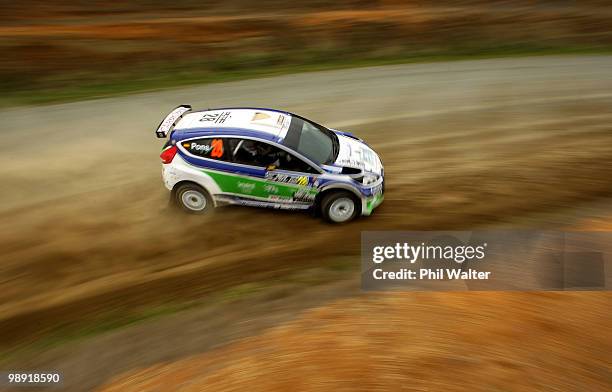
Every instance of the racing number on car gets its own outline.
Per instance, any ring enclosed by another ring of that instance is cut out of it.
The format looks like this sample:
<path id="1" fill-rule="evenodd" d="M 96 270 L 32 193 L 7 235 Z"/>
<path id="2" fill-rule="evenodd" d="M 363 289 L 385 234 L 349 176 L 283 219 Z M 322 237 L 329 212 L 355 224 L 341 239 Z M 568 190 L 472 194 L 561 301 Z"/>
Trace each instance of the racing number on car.
<path id="1" fill-rule="evenodd" d="M 223 141 L 220 139 L 213 139 L 211 143 L 212 150 L 210 156 L 214 158 L 220 158 L 222 157 L 224 152 L 223 147 Z"/>
<path id="2" fill-rule="evenodd" d="M 202 122 L 207 122 L 224 123 L 227 119 L 231 117 L 231 112 L 223 112 L 221 113 L 205 113 L 200 120 Z"/>

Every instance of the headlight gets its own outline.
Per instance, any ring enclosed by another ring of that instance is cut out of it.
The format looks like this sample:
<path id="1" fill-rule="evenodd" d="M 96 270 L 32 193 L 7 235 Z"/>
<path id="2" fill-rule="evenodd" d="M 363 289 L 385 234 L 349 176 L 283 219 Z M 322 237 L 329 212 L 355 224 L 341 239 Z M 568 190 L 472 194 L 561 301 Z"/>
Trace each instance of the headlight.
<path id="1" fill-rule="evenodd" d="M 376 182 L 379 178 L 379 176 L 374 174 L 365 174 L 362 180 L 363 185 L 368 185 Z"/>

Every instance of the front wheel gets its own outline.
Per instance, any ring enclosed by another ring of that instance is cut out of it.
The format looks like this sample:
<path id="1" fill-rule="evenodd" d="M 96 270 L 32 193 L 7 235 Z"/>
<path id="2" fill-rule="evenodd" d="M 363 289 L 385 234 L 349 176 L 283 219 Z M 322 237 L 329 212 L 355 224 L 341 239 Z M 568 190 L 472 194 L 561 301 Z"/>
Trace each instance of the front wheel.
<path id="1" fill-rule="evenodd" d="M 174 193 L 174 198 L 176 205 L 180 207 L 183 211 L 194 214 L 204 214 L 211 210 L 214 206 L 211 198 L 208 192 L 198 185 L 188 183 L 190 184 L 184 184 L 179 186 Z"/>
<path id="2" fill-rule="evenodd" d="M 355 196 L 348 192 L 344 191 L 337 192 L 331 193 L 323 197 L 321 204 L 321 212 L 324 219 L 332 223 L 345 223 L 355 218 L 358 213 L 358 205 Z"/>

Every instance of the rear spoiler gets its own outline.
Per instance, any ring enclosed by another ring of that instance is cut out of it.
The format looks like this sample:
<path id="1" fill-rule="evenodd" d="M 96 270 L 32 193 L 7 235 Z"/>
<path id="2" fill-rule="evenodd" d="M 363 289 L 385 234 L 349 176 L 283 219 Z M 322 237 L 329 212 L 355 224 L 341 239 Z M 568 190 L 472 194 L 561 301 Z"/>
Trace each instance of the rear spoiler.
<path id="1" fill-rule="evenodd" d="M 187 112 L 191 111 L 192 107 L 189 105 L 180 105 L 167 115 L 164 119 L 159 125 L 156 131 L 157 138 L 166 138 L 169 133 L 173 128 L 178 120 Z"/>

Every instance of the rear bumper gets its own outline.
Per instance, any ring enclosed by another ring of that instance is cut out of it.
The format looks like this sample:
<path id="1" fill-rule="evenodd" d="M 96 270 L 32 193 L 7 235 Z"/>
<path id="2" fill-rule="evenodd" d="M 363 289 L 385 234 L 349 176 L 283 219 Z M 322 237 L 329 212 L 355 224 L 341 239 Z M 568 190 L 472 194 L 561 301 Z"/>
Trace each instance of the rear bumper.
<path id="1" fill-rule="evenodd" d="M 216 195 L 220 193 L 220 189 L 213 179 L 202 170 L 190 165 L 179 154 L 178 153 L 170 164 L 162 164 L 162 176 L 165 187 L 169 190 L 172 190 L 180 182 L 189 181 L 187 182 L 192 182 L 204 188 L 214 199 Z"/>

